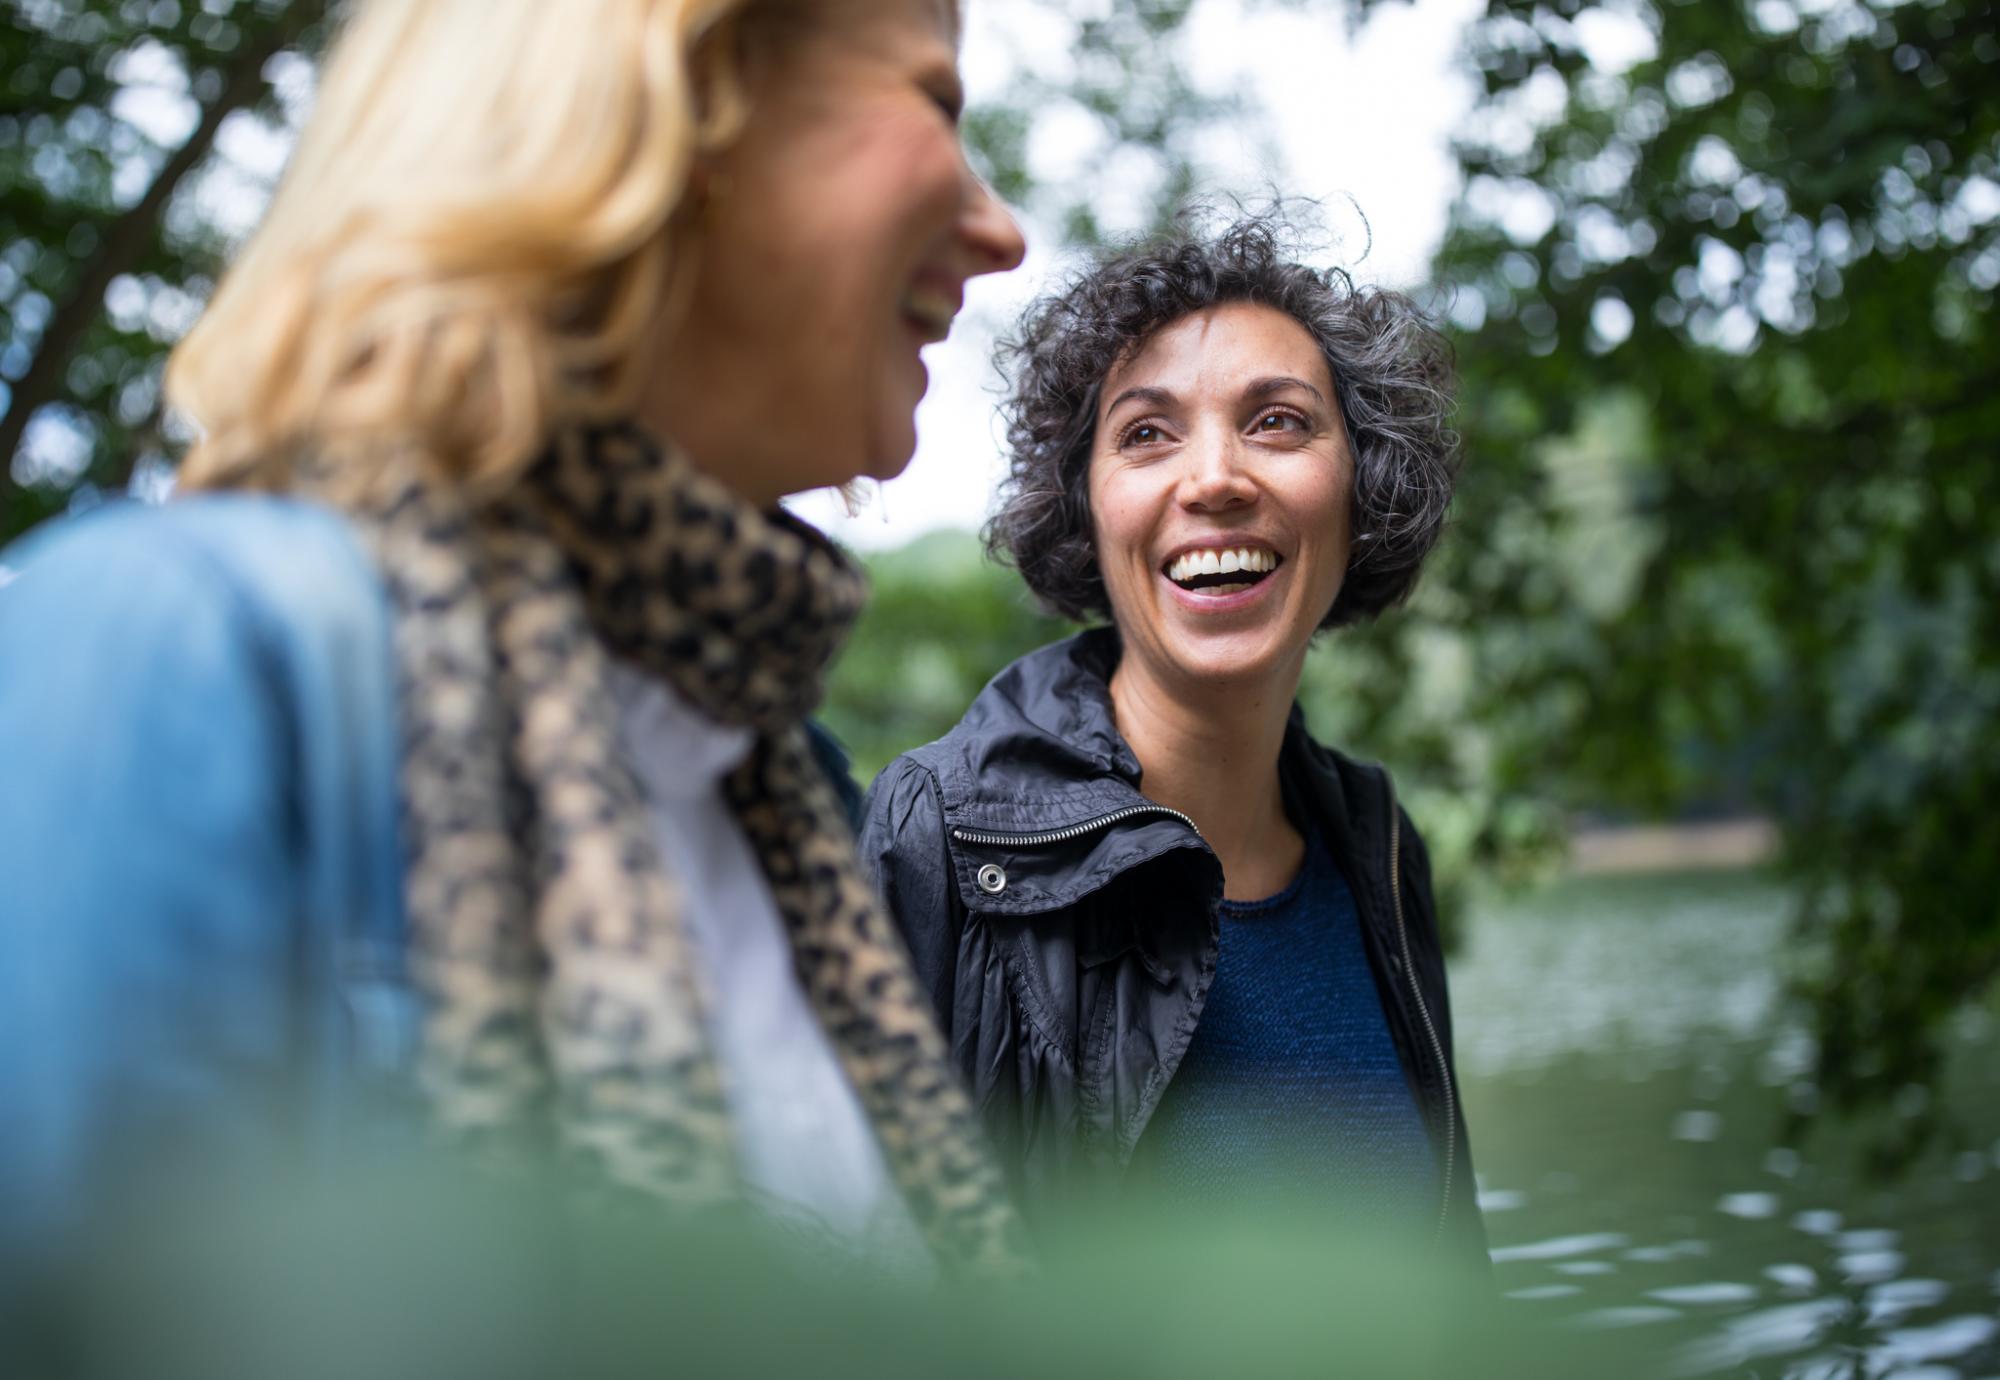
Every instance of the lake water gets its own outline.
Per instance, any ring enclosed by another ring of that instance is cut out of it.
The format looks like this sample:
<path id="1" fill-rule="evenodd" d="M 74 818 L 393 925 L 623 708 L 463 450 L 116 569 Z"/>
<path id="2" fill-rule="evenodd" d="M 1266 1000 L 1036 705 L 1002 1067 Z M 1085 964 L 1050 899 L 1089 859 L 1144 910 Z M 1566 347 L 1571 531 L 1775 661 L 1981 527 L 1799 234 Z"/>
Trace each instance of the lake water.
<path id="1" fill-rule="evenodd" d="M 1955 1023 L 1953 1068 L 1939 1091 L 1955 1129 L 1902 1180 L 1876 1184 L 1865 1175 L 1855 1129 L 1823 1124 L 1796 1143 L 1783 1142 L 1786 1109 L 1815 1107 L 1811 1044 L 1784 1003 L 1789 918 L 1787 893 L 1754 872 L 1575 878 L 1546 890 L 1483 904 L 1451 972 L 1458 1058 L 1498 1283 L 1515 1308 L 1537 1311 L 1563 1326 L 1630 1336 L 1632 1354 L 1673 1374 L 1932 1380 L 2000 1376 L 2000 1033 L 1983 1013 Z M 1909 1090 L 1902 1111 L 1915 1112 L 1931 1092 Z"/>

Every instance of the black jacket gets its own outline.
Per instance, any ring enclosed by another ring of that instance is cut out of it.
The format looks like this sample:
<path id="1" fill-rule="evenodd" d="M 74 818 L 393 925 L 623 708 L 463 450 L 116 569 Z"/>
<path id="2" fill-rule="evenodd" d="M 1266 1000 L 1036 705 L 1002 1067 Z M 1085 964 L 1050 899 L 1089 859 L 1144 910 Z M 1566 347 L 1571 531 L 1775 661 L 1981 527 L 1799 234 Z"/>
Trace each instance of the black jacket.
<path id="1" fill-rule="evenodd" d="M 1115 634 L 1097 629 L 1029 654 L 995 677 L 948 736 L 896 759 L 872 785 L 860 843 L 931 991 L 954 1054 L 1031 1210 L 1052 1194 L 1074 1193 L 1099 1177 L 1120 1177 L 1190 1042 L 1215 970 L 1222 868 L 1189 821 L 1141 795 L 1139 765 L 1115 727 L 1107 686 L 1119 652 Z M 1280 772 L 1294 817 L 1318 826 L 1349 881 L 1390 1032 L 1437 1151 L 1440 1231 L 1485 1255 L 1466 1135 L 1451 1059 L 1452 1031 L 1427 856 L 1383 769 L 1357 763 L 1312 741 L 1295 709 L 1282 748 Z"/>

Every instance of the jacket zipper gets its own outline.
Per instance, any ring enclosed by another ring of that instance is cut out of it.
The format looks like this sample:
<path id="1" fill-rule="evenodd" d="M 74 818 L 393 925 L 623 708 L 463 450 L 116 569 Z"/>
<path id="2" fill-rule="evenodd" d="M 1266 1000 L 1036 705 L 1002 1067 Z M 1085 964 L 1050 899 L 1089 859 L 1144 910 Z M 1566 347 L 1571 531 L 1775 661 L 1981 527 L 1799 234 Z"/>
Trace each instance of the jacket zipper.
<path id="1" fill-rule="evenodd" d="M 1390 822 L 1391 888 L 1394 914 L 1403 955 L 1405 973 L 1437 1062 L 1445 1099 L 1445 1145 L 1441 1198 L 1436 1237 L 1441 1240 L 1445 1231 L 1452 1194 L 1455 1160 L 1456 1105 L 1449 1068 L 1436 1028 L 1419 987 L 1403 909 L 1400 879 L 1400 817 L 1392 781 L 1384 773 L 1388 793 Z"/>
<path id="2" fill-rule="evenodd" d="M 1193 820 L 1181 812 L 1157 805 L 1136 805 L 1122 808 L 1102 816 L 1060 829 L 1037 833 L 991 833 L 953 827 L 950 832 L 954 840 L 984 846 L 1036 846 L 1065 842 L 1128 819 L 1149 814 L 1169 816 L 1184 823 L 1200 838 L 1200 832 Z"/>

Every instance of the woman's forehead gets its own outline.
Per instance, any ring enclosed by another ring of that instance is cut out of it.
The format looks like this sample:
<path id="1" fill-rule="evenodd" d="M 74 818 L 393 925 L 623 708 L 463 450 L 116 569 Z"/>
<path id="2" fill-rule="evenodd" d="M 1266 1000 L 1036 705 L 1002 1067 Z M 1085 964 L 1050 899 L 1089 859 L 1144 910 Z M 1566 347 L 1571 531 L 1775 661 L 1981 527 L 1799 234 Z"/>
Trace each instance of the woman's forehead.
<path id="1" fill-rule="evenodd" d="M 1233 388 L 1248 380 L 1280 375 L 1296 376 L 1331 394 L 1331 372 L 1316 341 L 1299 321 L 1277 308 L 1251 303 L 1226 303 L 1189 314 L 1156 329 L 1141 340 L 1107 372 L 1101 394 L 1107 411 L 1128 388 L 1141 385 L 1188 393 L 1216 388 Z"/>

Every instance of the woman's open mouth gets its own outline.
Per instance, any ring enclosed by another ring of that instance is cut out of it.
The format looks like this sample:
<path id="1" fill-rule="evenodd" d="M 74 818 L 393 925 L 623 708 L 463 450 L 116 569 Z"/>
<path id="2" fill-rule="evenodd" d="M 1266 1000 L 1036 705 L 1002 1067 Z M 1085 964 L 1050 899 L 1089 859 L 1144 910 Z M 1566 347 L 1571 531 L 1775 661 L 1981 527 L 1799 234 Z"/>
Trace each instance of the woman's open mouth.
<path id="1" fill-rule="evenodd" d="M 1190 549 L 1178 555 L 1163 567 L 1162 573 L 1179 588 L 1190 593 L 1219 599 L 1248 591 L 1268 578 L 1282 563 L 1282 557 L 1268 548 L 1260 546 L 1224 547 Z"/>
<path id="2" fill-rule="evenodd" d="M 947 338 L 961 304 L 960 295 L 926 279 L 910 285 L 900 303 L 900 313 L 905 324 L 926 344 L 940 343 Z"/>

